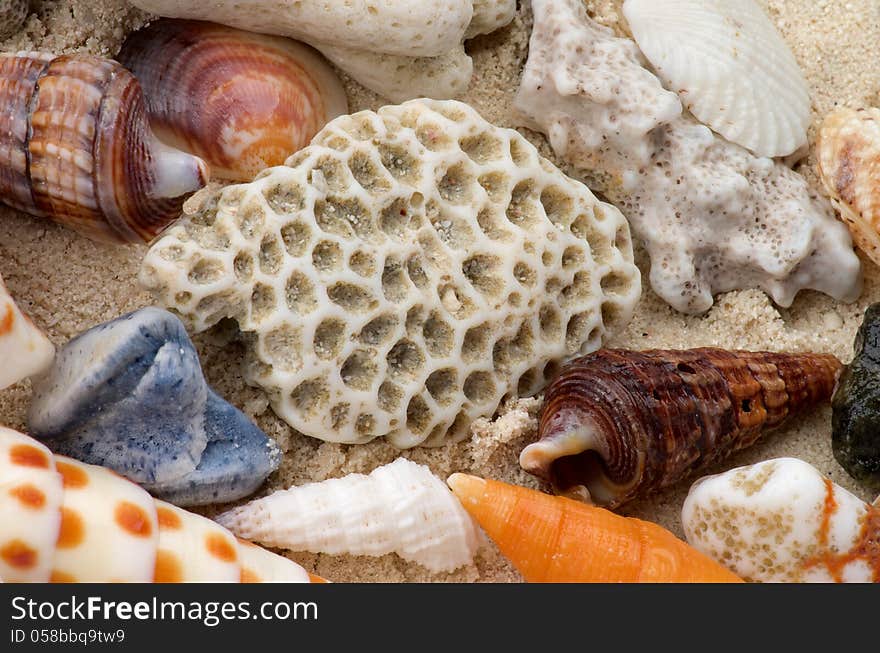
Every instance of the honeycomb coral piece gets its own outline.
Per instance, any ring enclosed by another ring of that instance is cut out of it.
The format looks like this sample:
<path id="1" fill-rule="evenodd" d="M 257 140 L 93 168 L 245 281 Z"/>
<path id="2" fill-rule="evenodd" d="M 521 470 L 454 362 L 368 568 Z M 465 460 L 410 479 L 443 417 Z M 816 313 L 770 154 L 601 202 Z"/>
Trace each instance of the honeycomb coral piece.
<path id="1" fill-rule="evenodd" d="M 861 292 L 860 264 L 845 228 L 835 218 L 831 205 L 811 189 L 804 178 L 775 160 L 758 157 L 716 135 L 681 108 L 677 95 L 663 88 L 631 40 L 614 37 L 612 31 L 590 20 L 580 0 L 533 0 L 535 23 L 530 42 L 529 56 L 515 103 L 524 125 L 547 134 L 555 153 L 579 169 L 592 187 L 599 190 L 622 210 L 632 224 L 634 235 L 644 241 L 651 259 L 650 283 L 656 293 L 678 311 L 698 314 L 712 307 L 714 293 L 756 287 L 766 291 L 780 305 L 789 306 L 801 289 L 814 289 L 843 301 L 854 301 Z"/>
<path id="2" fill-rule="evenodd" d="M 598 201 L 586 187 L 561 173 L 518 133 L 488 124 L 468 105 L 453 101 L 419 100 L 335 119 L 285 165 L 266 170 L 250 184 L 226 187 L 152 246 L 141 271 L 141 283 L 198 331 L 231 317 L 249 337 L 248 381 L 265 389 L 277 414 L 299 431 L 331 442 L 362 443 L 383 435 L 396 446 L 435 445 L 465 436 L 471 420 L 494 413 L 504 395 L 535 393 L 566 357 L 595 351 L 608 334 L 629 321 L 640 294 L 640 276 L 634 264 L 627 222 L 616 208 Z"/>

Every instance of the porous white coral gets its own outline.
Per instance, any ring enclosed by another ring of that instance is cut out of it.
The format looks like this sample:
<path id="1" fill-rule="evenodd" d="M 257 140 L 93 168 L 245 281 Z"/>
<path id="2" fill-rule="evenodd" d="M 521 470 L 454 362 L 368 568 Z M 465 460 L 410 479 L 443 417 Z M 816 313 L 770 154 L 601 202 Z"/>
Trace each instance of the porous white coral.
<path id="1" fill-rule="evenodd" d="M 860 266 L 847 231 L 835 218 L 830 205 L 809 187 L 803 178 L 779 162 L 756 156 L 716 135 L 682 109 L 676 95 L 662 88 L 631 40 L 619 38 L 589 18 L 580 0 L 533 0 L 535 23 L 530 43 L 530 53 L 515 104 L 526 126 L 546 133 L 557 155 L 581 169 L 588 182 L 621 208 L 651 256 L 651 285 L 657 294 L 680 312 L 699 313 L 711 307 L 714 293 L 750 287 L 762 288 L 780 305 L 789 306 L 800 289 L 811 288 L 845 301 L 855 300 L 861 290 Z"/>
<path id="2" fill-rule="evenodd" d="M 143 284 L 199 331 L 231 316 L 252 339 L 248 381 L 265 388 L 275 411 L 295 429 L 323 440 L 358 443 L 383 435 L 400 448 L 464 437 L 473 418 L 492 414 L 505 394 L 536 392 L 565 357 L 598 349 L 608 333 L 628 322 L 640 295 L 640 275 L 633 262 L 628 226 L 618 210 L 597 200 L 585 186 L 563 175 L 517 132 L 492 126 L 467 105 L 456 101 L 419 100 L 338 118 L 327 125 L 310 146 L 248 184 L 228 187 L 168 232 L 148 253 L 140 276 Z"/>

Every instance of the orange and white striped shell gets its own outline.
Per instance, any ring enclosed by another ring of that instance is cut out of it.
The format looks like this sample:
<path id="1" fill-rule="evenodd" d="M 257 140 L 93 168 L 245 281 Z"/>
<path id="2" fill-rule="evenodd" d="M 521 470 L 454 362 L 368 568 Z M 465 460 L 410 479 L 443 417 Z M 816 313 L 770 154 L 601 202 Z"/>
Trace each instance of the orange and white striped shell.
<path id="1" fill-rule="evenodd" d="M 54 346 L 18 307 L 0 276 L 0 360 L 3 364 L 0 368 L 0 389 L 5 388 L 26 378 L 45 371 L 54 359 Z"/>
<path id="2" fill-rule="evenodd" d="M 876 264 L 880 265 L 880 173 L 880 108 L 871 108 L 860 110 L 841 108 L 827 116 L 819 131 L 817 149 L 819 171 L 823 183 L 842 219 L 847 225 L 857 246 Z"/>
<path id="3" fill-rule="evenodd" d="M 155 499 L 138 486 L 108 470 L 60 456 L 55 456 L 41 443 L 11 429 L 0 427 L 0 577 L 9 582 L 275 582 L 310 582 L 310 575 L 296 563 L 237 539 L 221 525 Z"/>
<path id="4" fill-rule="evenodd" d="M 0 201 L 29 214 L 52 219 L 97 240 L 112 242 L 148 242 L 179 216 L 185 196 L 205 185 L 209 173 L 204 161 L 160 143 L 149 128 L 142 91 L 136 79 L 117 62 L 86 54 L 56 55 L 24 52 L 12 55 L 0 55 Z"/>
<path id="5" fill-rule="evenodd" d="M 265 168 L 282 164 L 288 156 L 305 147 L 319 130 L 333 118 L 348 113 L 347 97 L 340 81 L 328 63 L 310 47 L 283 37 L 262 35 L 201 21 L 161 19 L 128 36 L 118 58 L 136 77 L 144 89 L 151 125 L 163 141 L 202 158 L 208 162 L 214 175 L 225 179 L 249 181 Z"/>

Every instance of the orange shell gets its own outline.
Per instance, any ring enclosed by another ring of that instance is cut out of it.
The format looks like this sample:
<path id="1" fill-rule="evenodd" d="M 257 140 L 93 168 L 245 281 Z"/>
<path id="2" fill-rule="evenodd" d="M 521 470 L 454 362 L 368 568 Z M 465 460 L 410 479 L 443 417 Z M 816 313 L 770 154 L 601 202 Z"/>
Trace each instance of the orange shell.
<path id="1" fill-rule="evenodd" d="M 348 112 L 346 93 L 332 69 L 317 52 L 302 44 L 285 38 L 261 35 L 201 21 L 161 19 L 128 36 L 118 58 L 133 73 L 144 87 L 151 123 L 161 139 L 207 160 L 215 176 L 233 180 L 249 181 L 265 168 L 282 164 L 287 157 L 306 146 L 320 129 L 333 118 Z"/>
<path id="2" fill-rule="evenodd" d="M 880 108 L 857 110 L 842 107 L 826 117 L 819 131 L 816 148 L 818 167 L 822 181 L 842 219 L 847 225 L 857 246 L 876 264 L 880 265 L 880 188 Z"/>
<path id="3" fill-rule="evenodd" d="M 719 583 L 742 582 L 737 576 L 656 524 L 617 515 L 605 509 L 587 505 L 573 500 L 499 482 L 462 474 L 453 474 L 447 482 L 465 508 L 528 582 L 555 583 L 597 583 L 601 582 L 632 583 Z"/>

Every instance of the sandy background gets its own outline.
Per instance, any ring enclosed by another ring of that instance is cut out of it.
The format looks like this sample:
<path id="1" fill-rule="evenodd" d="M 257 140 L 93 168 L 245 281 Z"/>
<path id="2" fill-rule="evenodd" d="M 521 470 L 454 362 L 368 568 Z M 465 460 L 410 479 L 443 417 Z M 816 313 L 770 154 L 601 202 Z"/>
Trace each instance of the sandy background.
<path id="1" fill-rule="evenodd" d="M 144 247 L 114 247 L 93 243 L 67 230 L 0 206 L 0 272 L 21 306 L 58 346 L 84 329 L 152 302 L 135 281 Z M 803 292 L 790 309 L 779 309 L 760 291 L 733 292 L 718 297 L 713 310 L 701 317 L 686 317 L 671 310 L 647 289 L 633 322 L 608 345 L 634 348 L 716 346 L 729 348 L 827 351 L 848 362 L 852 356 L 852 342 L 866 305 L 880 299 L 880 273 L 865 257 L 866 290 L 857 304 L 845 305 L 813 292 Z M 880 0 L 760 0 L 790 45 L 810 82 L 814 113 L 813 136 L 819 119 L 839 104 L 857 107 L 880 104 Z M 214 331 L 195 337 L 209 382 L 224 396 L 253 417 L 287 451 L 281 469 L 271 476 L 263 492 L 353 472 L 365 472 L 393 460 L 400 452 L 379 441 L 358 447 L 325 443 L 295 433 L 271 412 L 260 392 L 244 384 L 241 371 L 242 349 L 232 332 Z M 57 52 L 84 51 L 113 57 L 128 32 L 144 24 L 149 17 L 121 0 L 32 0 L 32 14 L 23 33 L 1 44 L 0 51 L 38 49 Z M 535 481 L 517 467 L 518 452 L 533 436 L 537 400 L 523 400 L 505 408 L 497 422 L 478 421 L 471 440 L 437 449 L 412 449 L 404 454 L 444 477 L 455 471 L 466 471 L 535 487 Z M 470 41 L 468 48 L 476 63 L 472 89 L 464 98 L 492 122 L 514 128 L 509 111 L 527 53 L 531 19 L 527 1 L 522 1 L 515 22 L 495 34 Z M 481 550 L 474 565 L 450 574 L 434 575 L 393 555 L 377 558 L 295 554 L 290 556 L 311 570 L 334 581 L 396 582 L 401 581 L 517 581 L 521 578 L 489 542 Z M 797 456 L 815 465 L 834 480 L 864 498 L 870 499 L 833 460 L 830 444 L 830 409 L 825 408 L 775 433 L 710 472 L 780 456 Z M 679 510 L 691 481 L 685 481 L 656 496 L 627 506 L 623 512 L 658 522 L 681 536 Z M 0 393 L 0 423 L 21 429 L 31 389 L 26 382 Z M 378 108 L 386 102 L 345 78 L 352 111 Z M 597 19 L 620 30 L 616 0 L 598 0 L 586 4 Z M 815 159 L 811 155 L 799 169 L 816 185 Z M 522 130 L 547 155 L 553 158 L 542 136 Z M 643 274 L 648 264 L 640 254 Z"/>

